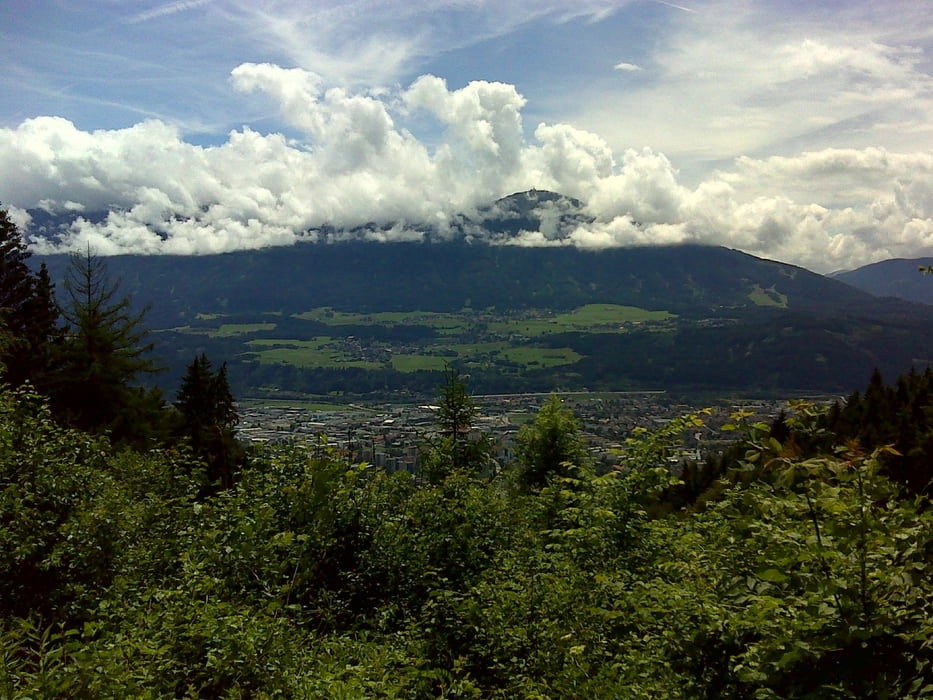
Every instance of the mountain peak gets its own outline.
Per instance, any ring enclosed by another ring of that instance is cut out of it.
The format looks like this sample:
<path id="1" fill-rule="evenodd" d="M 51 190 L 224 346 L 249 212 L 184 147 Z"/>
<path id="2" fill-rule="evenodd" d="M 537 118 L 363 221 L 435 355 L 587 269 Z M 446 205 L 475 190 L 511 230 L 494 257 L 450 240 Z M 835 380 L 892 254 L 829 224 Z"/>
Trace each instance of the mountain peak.
<path id="1" fill-rule="evenodd" d="M 581 224 L 590 223 L 594 220 L 584 213 L 584 202 L 553 191 L 533 189 L 515 193 L 496 200 L 493 204 L 481 208 L 470 222 L 477 231 L 482 230 L 482 237 L 491 242 L 507 242 L 519 237 L 524 232 L 537 232 L 547 241 L 558 241 L 564 239 Z"/>

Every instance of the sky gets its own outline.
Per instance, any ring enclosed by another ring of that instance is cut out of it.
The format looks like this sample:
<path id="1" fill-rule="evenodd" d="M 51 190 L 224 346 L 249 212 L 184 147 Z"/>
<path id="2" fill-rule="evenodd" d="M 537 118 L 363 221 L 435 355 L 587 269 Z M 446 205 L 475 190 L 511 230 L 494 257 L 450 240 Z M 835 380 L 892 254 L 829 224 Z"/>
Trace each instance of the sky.
<path id="1" fill-rule="evenodd" d="M 320 226 L 354 229 L 360 238 L 413 240 L 505 195 L 537 187 L 583 200 L 589 218 L 559 240 L 527 234 L 510 241 L 517 245 L 572 245 L 593 248 L 690 242 L 722 245 L 826 273 L 889 258 L 933 255 L 933 2 L 929 0 L 671 0 L 304 0 L 175 0 L 5 0 L 0 6 L 0 201 L 39 252 L 94 249 L 98 254 L 204 254 L 313 240 Z M 35 210 L 72 217 L 66 229 L 42 232 Z"/>

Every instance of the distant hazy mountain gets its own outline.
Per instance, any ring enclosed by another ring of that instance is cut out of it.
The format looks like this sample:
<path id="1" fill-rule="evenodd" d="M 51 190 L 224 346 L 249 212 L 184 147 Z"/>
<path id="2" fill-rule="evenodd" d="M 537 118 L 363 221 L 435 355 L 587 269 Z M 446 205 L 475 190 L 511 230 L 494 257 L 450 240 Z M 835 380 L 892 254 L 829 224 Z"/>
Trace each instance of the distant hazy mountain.
<path id="1" fill-rule="evenodd" d="M 917 259 L 892 259 L 872 264 L 853 270 L 834 273 L 832 277 L 877 296 L 884 297 L 893 297 L 933 305 L 933 277 L 921 273 L 918 268 L 933 265 L 933 258 L 919 258 Z"/>

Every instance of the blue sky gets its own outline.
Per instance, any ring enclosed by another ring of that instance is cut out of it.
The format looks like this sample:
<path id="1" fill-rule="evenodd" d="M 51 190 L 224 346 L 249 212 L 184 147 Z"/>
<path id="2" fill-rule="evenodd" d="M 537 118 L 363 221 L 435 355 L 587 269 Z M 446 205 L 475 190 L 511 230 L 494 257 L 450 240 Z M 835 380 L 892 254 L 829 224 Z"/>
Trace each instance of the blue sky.
<path id="1" fill-rule="evenodd" d="M 244 0 L 182 0 L 167 3 L 126 0 L 7 0 L 0 8 L 3 71 L 0 86 L 0 200 L 33 236 L 36 250 L 93 246 L 102 253 L 197 253 L 290 244 L 317 226 L 400 222 L 391 232 L 373 231 L 378 239 L 416 238 L 426 225 L 443 226 L 450 216 L 512 192 L 535 187 L 557 190 L 585 201 L 595 221 L 559 240 L 524 235 L 515 244 L 598 247 L 691 241 L 725 245 L 828 272 L 885 258 L 933 254 L 933 4 L 924 0 L 825 2 L 590 0 L 571 2 L 502 0 L 295 2 Z M 73 212 L 76 222 L 48 240 L 30 229 L 28 209 Z M 93 223 L 80 215 L 109 208 L 107 220 Z"/>

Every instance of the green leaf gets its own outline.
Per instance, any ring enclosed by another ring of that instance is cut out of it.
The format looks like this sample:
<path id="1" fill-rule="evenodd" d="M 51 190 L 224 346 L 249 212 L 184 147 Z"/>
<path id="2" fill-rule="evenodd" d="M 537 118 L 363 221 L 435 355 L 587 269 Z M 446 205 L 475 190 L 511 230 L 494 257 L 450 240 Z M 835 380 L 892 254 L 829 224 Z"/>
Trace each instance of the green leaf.
<path id="1" fill-rule="evenodd" d="M 788 576 L 778 569 L 772 568 L 757 572 L 758 578 L 764 581 L 775 583 L 782 583 L 788 580 Z"/>

